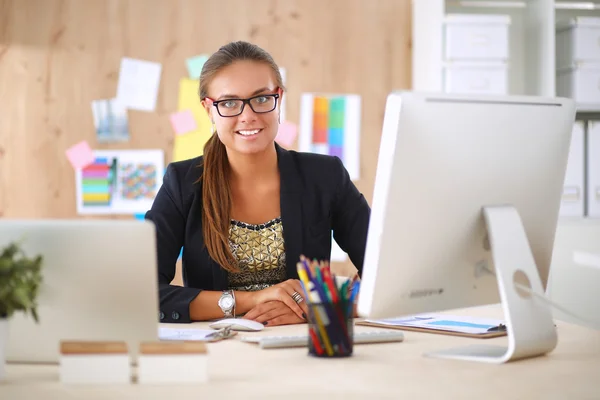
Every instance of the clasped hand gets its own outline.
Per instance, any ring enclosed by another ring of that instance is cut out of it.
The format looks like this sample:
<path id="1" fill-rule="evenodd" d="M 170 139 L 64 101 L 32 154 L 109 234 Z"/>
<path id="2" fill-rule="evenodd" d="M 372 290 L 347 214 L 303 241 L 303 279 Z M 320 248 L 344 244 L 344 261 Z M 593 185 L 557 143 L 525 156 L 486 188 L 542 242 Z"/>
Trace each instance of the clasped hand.
<path id="1" fill-rule="evenodd" d="M 254 305 L 251 310 L 246 313 L 244 318 L 256 321 L 268 326 L 303 323 L 306 322 L 307 309 L 306 300 L 301 301 L 298 303 L 291 297 L 297 292 L 304 298 L 304 292 L 300 281 L 295 279 L 289 279 L 289 280 L 254 293 Z"/>

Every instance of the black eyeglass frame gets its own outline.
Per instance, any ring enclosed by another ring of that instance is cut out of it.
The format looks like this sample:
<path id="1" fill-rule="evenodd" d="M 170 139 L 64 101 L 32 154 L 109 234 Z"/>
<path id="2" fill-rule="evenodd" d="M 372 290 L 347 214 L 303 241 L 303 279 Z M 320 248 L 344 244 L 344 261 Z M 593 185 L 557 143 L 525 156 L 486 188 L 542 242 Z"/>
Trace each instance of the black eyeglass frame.
<path id="1" fill-rule="evenodd" d="M 268 113 L 273 111 L 276 109 L 279 97 L 280 97 L 279 93 L 275 93 L 271 94 L 263 94 L 251 97 L 246 99 L 236 98 L 231 98 L 215 101 L 209 98 L 207 99 L 211 100 L 212 104 L 217 110 L 218 114 L 222 117 L 234 117 L 242 114 L 245 108 L 246 104 L 248 104 L 252 110 L 254 112 L 258 114 Z M 253 107 L 250 101 L 260 97 L 271 97 L 275 98 L 275 100 L 273 108 L 267 111 L 256 111 Z M 239 113 L 232 115 L 225 115 L 221 114 L 218 104 L 228 101 L 241 101 L 242 105 Z"/>

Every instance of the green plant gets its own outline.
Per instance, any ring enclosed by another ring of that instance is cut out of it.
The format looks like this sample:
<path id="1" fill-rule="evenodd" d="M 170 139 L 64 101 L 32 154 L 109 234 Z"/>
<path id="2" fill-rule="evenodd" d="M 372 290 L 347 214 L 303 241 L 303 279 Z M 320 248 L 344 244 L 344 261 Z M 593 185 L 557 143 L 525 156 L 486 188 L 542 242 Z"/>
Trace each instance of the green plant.
<path id="1" fill-rule="evenodd" d="M 12 243 L 0 251 L 0 317 L 4 317 L 9 318 L 17 311 L 29 312 L 37 323 L 38 322 L 37 305 L 36 300 L 39 288 L 42 281 L 41 269 L 42 265 L 43 257 L 39 255 L 32 258 L 27 257 L 18 243 Z"/>

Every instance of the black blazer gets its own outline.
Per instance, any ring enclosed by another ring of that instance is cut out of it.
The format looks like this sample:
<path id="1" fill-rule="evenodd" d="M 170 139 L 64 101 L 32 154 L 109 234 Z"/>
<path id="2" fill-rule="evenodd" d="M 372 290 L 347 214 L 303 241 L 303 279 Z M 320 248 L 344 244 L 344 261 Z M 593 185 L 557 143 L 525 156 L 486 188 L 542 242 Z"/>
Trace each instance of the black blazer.
<path id="1" fill-rule="evenodd" d="M 288 278 L 298 278 L 296 265 L 301 254 L 320 260 L 328 260 L 330 256 L 332 229 L 335 240 L 348 255 L 361 274 L 362 270 L 370 212 L 370 208 L 365 198 L 356 188 L 339 158 L 309 153 L 302 153 L 285 150 L 275 143 L 280 173 L 280 205 L 287 264 L 286 269 Z M 161 322 L 190 322 L 189 303 L 203 290 L 226 290 L 228 285 L 228 273 L 210 257 L 203 243 L 202 226 L 202 183 L 196 183 L 202 172 L 201 164 L 202 156 L 194 159 L 171 163 L 167 167 L 162 186 L 145 218 L 152 221 L 156 226 L 160 309 L 159 315 Z M 183 287 L 169 285 L 175 276 L 176 264 L 183 245 Z"/>

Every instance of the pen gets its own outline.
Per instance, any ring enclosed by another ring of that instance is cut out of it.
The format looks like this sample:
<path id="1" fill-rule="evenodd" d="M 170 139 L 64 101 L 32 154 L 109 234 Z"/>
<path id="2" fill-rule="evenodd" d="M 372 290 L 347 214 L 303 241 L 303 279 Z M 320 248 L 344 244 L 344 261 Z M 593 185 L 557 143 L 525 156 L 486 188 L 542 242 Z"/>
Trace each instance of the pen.
<path id="1" fill-rule="evenodd" d="M 489 332 L 506 331 L 506 326 L 503 324 L 499 324 L 498 326 L 492 327 L 487 330 Z"/>

